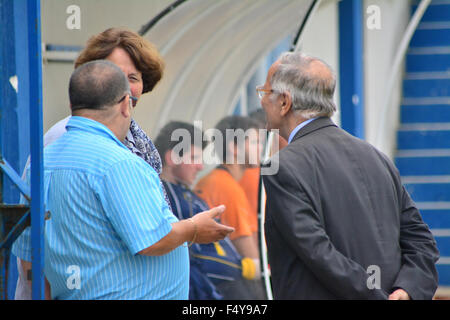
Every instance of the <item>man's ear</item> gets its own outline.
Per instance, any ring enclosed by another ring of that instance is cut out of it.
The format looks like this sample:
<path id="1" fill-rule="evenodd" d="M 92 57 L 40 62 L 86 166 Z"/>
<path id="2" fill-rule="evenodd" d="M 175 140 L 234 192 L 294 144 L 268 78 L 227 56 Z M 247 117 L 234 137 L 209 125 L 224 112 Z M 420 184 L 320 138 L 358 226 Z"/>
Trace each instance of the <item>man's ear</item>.
<path id="1" fill-rule="evenodd" d="M 287 92 L 284 92 L 279 95 L 280 99 L 281 106 L 280 113 L 281 116 L 284 116 L 288 114 L 292 107 L 292 97 L 290 93 L 291 92 L 285 91 Z"/>
<path id="2" fill-rule="evenodd" d="M 131 108 L 129 106 L 129 101 L 130 97 L 129 96 L 123 100 L 120 104 L 120 111 L 123 116 L 127 118 L 130 117 L 131 117 Z"/>

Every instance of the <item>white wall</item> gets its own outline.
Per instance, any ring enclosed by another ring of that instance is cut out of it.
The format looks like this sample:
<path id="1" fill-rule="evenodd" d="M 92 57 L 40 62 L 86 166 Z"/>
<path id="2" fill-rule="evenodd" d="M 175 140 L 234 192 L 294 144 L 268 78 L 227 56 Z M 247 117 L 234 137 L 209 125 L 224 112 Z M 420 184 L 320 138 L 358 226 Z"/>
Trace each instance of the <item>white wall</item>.
<path id="1" fill-rule="evenodd" d="M 338 1 L 334 0 L 323 0 L 314 14 L 311 20 L 306 27 L 303 35 L 301 39 L 300 50 L 306 54 L 319 58 L 329 64 L 336 74 L 337 78 L 337 83 L 335 96 L 335 100 L 338 110 L 333 119 L 340 126 L 339 99 L 339 83 L 338 79 L 339 65 L 339 32 L 338 28 L 339 22 L 338 5 Z"/>
<path id="2" fill-rule="evenodd" d="M 398 47 L 410 18 L 410 0 L 364 0 L 364 11 L 370 5 L 375 5 L 380 8 L 381 18 L 381 26 L 380 30 L 364 28 L 365 46 L 365 54 L 364 58 L 365 66 L 365 117 L 366 125 L 365 130 L 366 136 L 366 140 L 372 144 L 376 143 L 377 136 L 380 132 L 378 129 L 380 122 L 386 120 L 384 128 L 384 139 L 376 146 L 392 158 L 394 154 L 396 146 L 396 132 L 398 128 L 399 118 L 399 106 L 401 101 L 402 93 L 401 89 L 403 72 L 399 72 L 393 93 L 392 99 L 386 119 L 381 119 L 381 112 L 388 88 L 386 88 L 389 76 L 392 72 L 393 61 Z"/>
<path id="3" fill-rule="evenodd" d="M 365 100 L 365 138 L 370 143 L 375 144 L 377 136 L 379 123 L 382 119 L 380 115 L 383 101 L 387 91 L 386 85 L 391 72 L 395 53 L 408 23 L 410 14 L 410 0 L 364 0 L 363 6 L 364 14 L 364 42 Z M 337 0 L 323 0 L 310 23 L 305 30 L 301 51 L 324 60 L 339 74 L 339 16 Z M 377 147 L 392 158 L 396 147 L 396 132 L 399 121 L 399 108 L 401 97 L 402 71 L 397 78 L 396 85 L 387 117 L 384 138 Z M 366 23 L 369 16 L 366 11 L 369 5 L 375 5 L 380 8 L 381 18 L 381 30 L 367 28 Z M 338 82 L 335 97 L 339 109 L 339 80 Z M 336 123 L 340 123 L 339 110 L 334 119 Z"/>

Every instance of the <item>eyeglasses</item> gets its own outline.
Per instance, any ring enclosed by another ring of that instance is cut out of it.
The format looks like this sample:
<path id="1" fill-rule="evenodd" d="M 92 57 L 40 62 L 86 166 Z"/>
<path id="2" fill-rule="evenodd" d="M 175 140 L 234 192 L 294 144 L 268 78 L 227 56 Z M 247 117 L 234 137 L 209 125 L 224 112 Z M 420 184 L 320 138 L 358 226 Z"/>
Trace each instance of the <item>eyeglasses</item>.
<path id="1" fill-rule="evenodd" d="M 130 108 L 134 108 L 133 101 L 138 101 L 138 97 L 137 99 L 136 97 L 132 96 L 130 92 L 127 92 L 117 103 L 119 104 L 120 103 L 125 99 L 128 94 L 129 98 L 129 104 Z"/>
<path id="2" fill-rule="evenodd" d="M 274 89 L 264 89 L 263 86 L 257 86 L 256 88 L 256 92 L 259 98 L 260 99 L 261 99 L 266 95 L 277 91 L 273 90 Z"/>
<path id="3" fill-rule="evenodd" d="M 129 96 L 131 103 L 132 107 L 134 107 L 137 105 L 132 103 L 134 102 L 137 102 L 138 100 L 138 98 L 131 95 Z"/>

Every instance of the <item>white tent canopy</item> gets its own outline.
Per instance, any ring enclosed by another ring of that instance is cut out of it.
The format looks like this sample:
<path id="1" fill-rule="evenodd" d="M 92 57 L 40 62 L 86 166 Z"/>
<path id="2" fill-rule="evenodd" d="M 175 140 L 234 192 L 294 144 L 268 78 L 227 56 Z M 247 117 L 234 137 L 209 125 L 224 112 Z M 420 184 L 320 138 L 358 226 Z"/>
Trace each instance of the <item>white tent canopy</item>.
<path id="1" fill-rule="evenodd" d="M 166 67 L 164 77 L 151 94 L 144 95 L 135 115 L 145 131 L 155 136 L 160 128 L 170 120 L 181 120 L 191 122 L 202 119 L 204 130 L 213 126 L 220 118 L 231 113 L 239 98 L 241 87 L 245 86 L 263 58 L 282 40 L 291 34 L 295 33 L 305 18 L 308 9 L 313 1 L 301 0 L 222 0 L 218 1 L 204 0 L 191 0 L 185 2 L 164 17 L 144 35 L 148 39 L 158 47 L 166 62 Z"/>

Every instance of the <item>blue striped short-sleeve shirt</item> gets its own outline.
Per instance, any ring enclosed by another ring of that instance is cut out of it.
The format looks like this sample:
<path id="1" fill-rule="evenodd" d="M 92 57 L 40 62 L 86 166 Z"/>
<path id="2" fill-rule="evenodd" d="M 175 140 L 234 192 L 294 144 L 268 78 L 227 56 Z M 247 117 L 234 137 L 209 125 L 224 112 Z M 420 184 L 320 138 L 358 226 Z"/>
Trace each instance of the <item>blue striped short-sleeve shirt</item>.
<path id="1" fill-rule="evenodd" d="M 187 247 L 181 246 L 165 255 L 152 257 L 139 255 L 140 251 L 156 243 L 171 231 L 171 224 L 178 221 L 168 206 L 156 171 L 143 160 L 129 151 L 107 127 L 95 121 L 81 117 L 72 117 L 67 126 L 68 132 L 44 150 L 44 180 L 46 205 L 52 216 L 45 224 L 45 274 L 51 285 L 52 297 L 59 299 L 187 299 L 189 287 L 189 259 Z"/>

